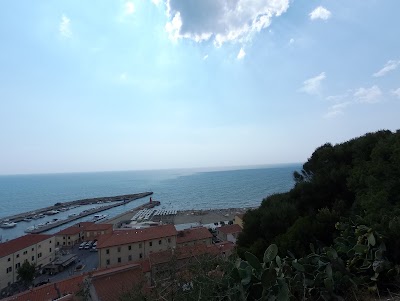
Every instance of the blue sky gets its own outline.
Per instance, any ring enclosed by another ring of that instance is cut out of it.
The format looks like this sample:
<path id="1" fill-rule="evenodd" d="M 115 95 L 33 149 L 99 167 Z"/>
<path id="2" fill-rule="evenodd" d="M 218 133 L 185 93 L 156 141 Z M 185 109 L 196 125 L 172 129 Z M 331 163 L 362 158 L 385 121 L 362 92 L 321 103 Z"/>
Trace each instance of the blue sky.
<path id="1" fill-rule="evenodd" d="M 130 1 L 29 1 L 4 1 L 0 13 L 0 174 L 127 170 L 250 165 L 295 162 L 304 162 L 317 147 L 327 142 L 338 143 L 371 131 L 400 128 L 400 20 L 397 15 L 400 8 L 399 0 L 166 0 L 134 0 Z"/>

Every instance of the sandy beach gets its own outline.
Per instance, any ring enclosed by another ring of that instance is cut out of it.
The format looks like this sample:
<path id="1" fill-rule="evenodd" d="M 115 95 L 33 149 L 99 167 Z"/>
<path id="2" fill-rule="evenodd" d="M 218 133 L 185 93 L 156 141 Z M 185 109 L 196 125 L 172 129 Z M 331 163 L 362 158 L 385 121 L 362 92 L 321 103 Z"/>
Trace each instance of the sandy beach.
<path id="1" fill-rule="evenodd" d="M 176 225 L 182 224 L 197 223 L 208 224 L 222 221 L 226 221 L 233 220 L 235 215 L 244 213 L 248 210 L 254 208 L 229 208 L 225 209 L 218 209 L 196 210 L 190 210 L 178 211 L 176 215 L 168 221 Z M 138 210 L 134 210 L 127 212 L 102 222 L 105 223 L 112 223 L 116 225 L 122 222 L 130 221 L 131 219 Z"/>

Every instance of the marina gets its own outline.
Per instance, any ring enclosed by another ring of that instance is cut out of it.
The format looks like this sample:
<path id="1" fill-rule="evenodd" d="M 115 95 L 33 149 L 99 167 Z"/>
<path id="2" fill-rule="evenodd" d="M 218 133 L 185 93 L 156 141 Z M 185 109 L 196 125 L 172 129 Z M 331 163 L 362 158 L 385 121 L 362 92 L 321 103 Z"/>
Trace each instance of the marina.
<path id="1" fill-rule="evenodd" d="M 143 198 L 152 195 L 151 191 L 142 193 L 101 198 L 97 198 L 81 200 L 65 203 L 60 203 L 53 206 L 40 209 L 33 212 L 27 212 L 4 218 L 0 221 L 0 227 L 5 231 L 14 231 L 10 228 L 14 228 L 18 225 L 19 229 L 25 224 L 27 228 L 22 232 L 36 234 L 45 232 L 77 220 L 80 220 L 85 217 L 93 215 L 93 217 L 90 221 L 98 222 L 108 217 L 108 214 L 97 214 L 103 211 L 127 204 L 135 200 Z M 148 208 L 156 206 L 159 202 L 154 202 L 148 205 Z M 67 214 L 67 210 L 76 211 L 73 213 Z M 82 212 L 75 212 L 80 208 L 84 209 Z M 53 217 L 63 214 L 63 216 L 54 219 Z M 43 222 L 37 223 L 37 221 L 43 218 Z M 28 225 L 33 222 L 38 224 L 33 225 Z M 91 204 L 96 206 L 88 208 Z M 61 210 L 60 208 L 66 208 Z"/>

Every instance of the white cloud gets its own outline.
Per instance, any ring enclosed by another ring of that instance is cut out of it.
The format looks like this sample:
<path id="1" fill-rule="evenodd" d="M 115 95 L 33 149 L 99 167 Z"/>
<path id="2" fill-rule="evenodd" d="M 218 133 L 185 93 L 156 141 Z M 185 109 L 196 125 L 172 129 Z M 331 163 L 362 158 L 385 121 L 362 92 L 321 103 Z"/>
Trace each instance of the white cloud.
<path id="1" fill-rule="evenodd" d="M 60 24 L 59 25 L 59 32 L 62 37 L 67 38 L 71 38 L 72 36 L 71 26 L 71 22 L 69 18 L 65 15 L 62 15 Z"/>
<path id="2" fill-rule="evenodd" d="M 385 75 L 389 72 L 394 70 L 397 69 L 398 66 L 400 66 L 400 60 L 389 60 L 382 69 L 381 69 L 372 75 L 375 77 L 381 77 Z"/>
<path id="3" fill-rule="evenodd" d="M 362 87 L 355 91 L 354 95 L 353 95 L 358 102 L 363 103 L 375 103 L 379 102 L 381 97 L 383 93 L 382 92 L 378 86 L 375 85 L 369 88 L 364 88 Z"/>
<path id="4" fill-rule="evenodd" d="M 203 61 L 204 60 L 208 59 L 208 55 L 206 55 L 203 57 Z"/>
<path id="5" fill-rule="evenodd" d="M 329 112 L 324 115 L 324 118 L 333 118 L 344 114 L 344 109 L 353 103 L 350 101 L 346 101 L 344 102 L 340 102 L 329 107 L 328 111 Z"/>
<path id="6" fill-rule="evenodd" d="M 390 91 L 392 92 L 391 93 L 397 97 L 398 98 L 400 98 L 400 88 L 399 88 L 395 90 Z"/>
<path id="7" fill-rule="evenodd" d="M 309 14 L 311 20 L 321 19 L 324 20 L 328 20 L 331 16 L 331 12 L 325 8 L 321 6 L 320 6 L 315 9 Z"/>
<path id="8" fill-rule="evenodd" d="M 341 102 L 333 105 L 329 107 L 328 112 L 328 113 L 324 115 L 324 118 L 333 118 L 344 114 L 344 109 L 346 108 L 354 102 L 348 101 L 345 102 Z"/>
<path id="9" fill-rule="evenodd" d="M 350 96 L 349 95 L 348 93 L 347 93 L 343 93 L 345 94 L 333 95 L 326 97 L 326 100 L 331 101 L 337 102 L 342 101 Z"/>
<path id="10" fill-rule="evenodd" d="M 129 15 L 134 13 L 135 11 L 135 7 L 133 2 L 128 1 L 128 2 L 125 3 L 125 14 Z"/>
<path id="11" fill-rule="evenodd" d="M 165 27 L 171 39 L 175 40 L 184 38 L 191 39 L 197 42 L 205 41 L 211 39 L 217 47 L 228 41 L 239 41 L 241 42 L 249 40 L 254 33 L 259 32 L 270 25 L 273 17 L 277 17 L 284 13 L 289 7 L 289 0 L 205 0 L 199 1 L 177 0 L 167 0 L 167 16 L 170 18 Z"/>
<path id="12" fill-rule="evenodd" d="M 159 6 L 161 4 L 161 0 L 151 0 L 154 5 Z"/>
<path id="13" fill-rule="evenodd" d="M 243 48 L 240 48 L 240 51 L 238 52 L 237 59 L 239 60 L 244 58 L 246 54 Z"/>
<path id="14" fill-rule="evenodd" d="M 320 74 L 312 78 L 308 79 L 303 82 L 303 87 L 299 90 L 302 92 L 308 93 L 309 94 L 318 94 L 320 90 L 321 86 L 321 82 L 326 78 L 325 72 L 321 72 Z"/>
<path id="15" fill-rule="evenodd" d="M 292 37 L 289 41 L 289 45 L 292 45 L 295 41 Z"/>

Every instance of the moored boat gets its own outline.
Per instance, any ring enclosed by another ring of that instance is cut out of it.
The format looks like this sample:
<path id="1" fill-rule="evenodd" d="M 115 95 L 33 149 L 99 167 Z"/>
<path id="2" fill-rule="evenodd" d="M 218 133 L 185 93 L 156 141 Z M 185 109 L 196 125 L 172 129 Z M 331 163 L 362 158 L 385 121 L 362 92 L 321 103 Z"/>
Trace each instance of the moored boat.
<path id="1" fill-rule="evenodd" d="M 4 223 L 0 224 L 0 228 L 12 228 L 16 226 L 18 224 L 14 222 L 2 222 Z"/>

